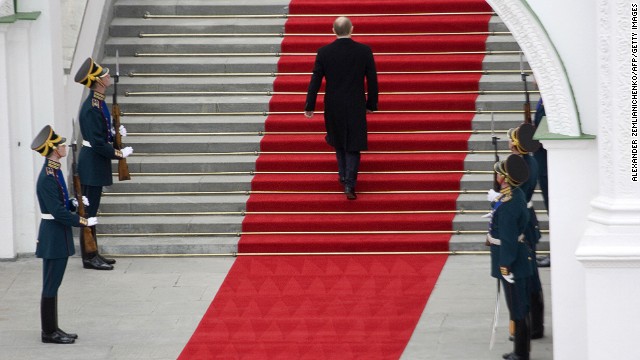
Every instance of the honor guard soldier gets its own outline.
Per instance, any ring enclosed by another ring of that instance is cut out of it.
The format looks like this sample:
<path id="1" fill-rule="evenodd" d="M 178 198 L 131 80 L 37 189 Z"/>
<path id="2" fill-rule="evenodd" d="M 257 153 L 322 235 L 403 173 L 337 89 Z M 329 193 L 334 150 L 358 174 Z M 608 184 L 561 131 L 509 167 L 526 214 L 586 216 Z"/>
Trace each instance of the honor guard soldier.
<path id="1" fill-rule="evenodd" d="M 43 286 L 41 298 L 41 340 L 45 343 L 71 344 L 77 339 L 77 335 L 64 332 L 58 327 L 57 300 L 58 289 L 61 284 L 69 257 L 74 255 L 75 251 L 71 227 L 92 226 L 98 223 L 95 217 L 85 219 L 73 213 L 77 205 L 76 199 L 70 199 L 61 167 L 60 159 L 67 155 L 66 139 L 56 134 L 48 124 L 40 131 L 31 144 L 32 149 L 46 157 L 42 170 L 38 176 L 36 191 L 42 219 L 40 224 L 36 249 L 36 256 L 43 259 Z"/>
<path id="2" fill-rule="evenodd" d="M 529 215 L 524 194 L 518 187 L 528 179 L 528 168 L 522 157 L 512 154 L 505 160 L 498 162 L 494 165 L 494 170 L 497 174 L 497 181 L 500 186 L 500 192 L 492 202 L 491 219 L 487 236 L 487 241 L 490 245 L 491 259 L 491 276 L 501 280 L 510 314 L 510 318 L 514 323 L 515 327 L 514 338 L 514 351 L 503 356 L 507 360 L 529 360 L 530 342 L 530 336 L 528 319 L 529 311 L 529 286 L 532 273 L 532 256 L 523 235 L 529 222 Z"/>
<path id="3" fill-rule="evenodd" d="M 529 179 L 519 187 L 524 192 L 529 212 L 529 222 L 525 233 L 525 238 L 534 256 L 535 260 L 537 256 L 536 251 L 537 245 L 541 236 L 538 220 L 533 206 L 532 197 L 538 181 L 539 168 L 536 159 L 530 153 L 537 151 L 540 147 L 539 141 L 533 139 L 535 129 L 533 125 L 524 123 L 516 128 L 509 129 L 508 134 L 510 148 L 513 153 L 521 156 L 527 165 L 529 172 Z M 533 260 L 533 271 L 530 288 L 531 294 L 530 299 L 531 339 L 541 339 L 544 335 L 544 300 L 537 262 Z"/>
<path id="4" fill-rule="evenodd" d="M 105 91 L 112 84 L 108 68 L 103 68 L 91 58 L 87 58 L 76 74 L 75 81 L 90 88 L 89 95 L 82 105 L 79 116 L 79 122 L 83 140 L 78 162 L 78 170 L 82 187 L 82 193 L 87 197 L 92 205 L 86 214 L 90 217 L 96 216 L 99 208 L 103 187 L 112 185 L 112 160 L 127 158 L 134 150 L 130 147 L 126 147 L 121 150 L 116 149 L 113 145 L 115 134 L 110 113 L 105 101 Z M 87 251 L 80 240 L 83 264 L 83 268 L 102 270 L 112 270 L 115 260 L 102 257 L 97 250 L 91 253 Z M 126 129 L 122 125 L 118 130 L 122 136 L 126 136 Z M 96 231 L 94 226 L 92 230 L 94 238 L 96 238 Z"/>

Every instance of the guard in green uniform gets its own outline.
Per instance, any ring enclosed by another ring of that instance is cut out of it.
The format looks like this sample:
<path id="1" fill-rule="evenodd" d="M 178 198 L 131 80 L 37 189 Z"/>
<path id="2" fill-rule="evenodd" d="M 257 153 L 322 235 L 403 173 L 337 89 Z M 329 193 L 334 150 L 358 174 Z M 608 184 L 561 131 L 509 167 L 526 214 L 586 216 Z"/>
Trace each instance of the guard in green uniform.
<path id="1" fill-rule="evenodd" d="M 112 160 L 128 157 L 134 150 L 130 147 L 126 147 L 121 150 L 115 149 L 113 145 L 115 134 L 110 113 L 105 101 L 105 91 L 112 84 L 108 69 L 101 66 L 91 58 L 87 58 L 75 76 L 75 81 L 88 87 L 91 91 L 80 109 L 79 122 L 83 140 L 78 162 L 78 170 L 83 193 L 92 205 L 87 211 L 87 216 L 91 217 L 96 215 L 98 211 L 102 194 L 103 186 L 108 186 L 112 184 Z M 112 270 L 115 260 L 102 257 L 98 251 L 88 254 L 83 245 L 83 241 L 80 241 L 84 268 L 103 270 Z M 122 126 L 118 130 L 122 136 L 126 136 L 126 129 Z M 92 230 L 95 239 L 97 240 L 95 226 Z"/>
<path id="2" fill-rule="evenodd" d="M 541 235 L 538 221 L 532 201 L 532 197 L 538 181 L 539 167 L 537 161 L 530 153 L 537 151 L 540 147 L 539 141 L 532 139 L 536 129 L 530 124 L 524 124 L 508 130 L 509 146 L 512 152 L 522 157 L 528 167 L 529 173 L 529 177 L 527 181 L 520 185 L 520 189 L 524 192 L 530 217 L 528 225 L 525 231 L 525 238 L 535 259 L 537 258 L 536 249 Z M 530 291 L 531 291 L 530 302 L 531 339 L 541 339 L 544 335 L 544 300 L 537 262 L 533 260 L 533 273 L 531 278 Z"/>
<path id="3" fill-rule="evenodd" d="M 69 334 L 59 329 L 57 311 L 57 293 L 62 281 L 68 260 L 75 252 L 71 227 L 92 226 L 98 223 L 95 217 L 85 219 L 71 212 L 75 210 L 74 199 L 70 200 L 64 177 L 61 170 L 60 159 L 67 155 L 66 139 L 58 136 L 48 124 L 40 132 L 32 142 L 31 148 L 46 157 L 44 164 L 37 181 L 37 197 L 39 204 L 42 218 L 39 229 L 38 240 L 36 248 L 36 256 L 43 259 L 43 287 L 41 301 L 41 323 L 42 327 L 41 338 L 42 342 L 48 343 L 71 344 L 77 339 L 77 334 Z"/>
<path id="4" fill-rule="evenodd" d="M 514 339 L 514 352 L 505 355 L 504 359 L 515 360 L 529 360 L 530 342 L 530 335 L 528 319 L 529 307 L 529 286 L 532 273 L 532 259 L 529 249 L 523 236 L 530 218 L 524 194 L 518 187 L 528 179 L 528 168 L 521 156 L 511 154 L 507 159 L 494 164 L 494 170 L 497 174 L 497 180 L 501 187 L 499 195 L 493 200 L 491 218 L 487 240 L 490 244 L 491 260 L 491 276 L 501 280 L 510 314 L 515 326 Z"/>

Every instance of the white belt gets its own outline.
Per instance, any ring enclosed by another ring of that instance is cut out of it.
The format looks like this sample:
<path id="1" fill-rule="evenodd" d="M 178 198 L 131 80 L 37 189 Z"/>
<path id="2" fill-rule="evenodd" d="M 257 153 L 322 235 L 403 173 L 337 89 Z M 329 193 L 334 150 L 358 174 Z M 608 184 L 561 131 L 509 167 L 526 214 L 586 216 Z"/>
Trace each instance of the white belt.
<path id="1" fill-rule="evenodd" d="M 90 142 L 89 142 L 85 140 L 83 140 L 82 143 L 82 145 L 87 147 L 91 147 L 91 146 Z"/>
<path id="2" fill-rule="evenodd" d="M 533 202 L 531 201 L 530 200 L 527 204 L 527 208 L 533 208 Z"/>
<path id="3" fill-rule="evenodd" d="M 53 215 L 49 214 L 41 214 L 41 219 L 46 220 L 54 220 L 54 219 Z"/>
<path id="4" fill-rule="evenodd" d="M 490 244 L 491 244 L 499 246 L 501 245 L 501 240 L 499 239 L 493 238 L 488 232 L 486 238 Z M 520 234 L 517 240 L 519 241 L 517 242 L 524 242 L 525 238 L 524 234 Z"/>

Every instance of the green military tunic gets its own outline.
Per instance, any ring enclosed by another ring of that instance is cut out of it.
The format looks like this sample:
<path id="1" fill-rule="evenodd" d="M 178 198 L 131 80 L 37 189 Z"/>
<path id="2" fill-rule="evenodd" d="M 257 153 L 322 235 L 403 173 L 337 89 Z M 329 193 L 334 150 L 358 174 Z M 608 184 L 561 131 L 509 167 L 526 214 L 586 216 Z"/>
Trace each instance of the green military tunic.
<path id="1" fill-rule="evenodd" d="M 71 227 L 87 226 L 87 220 L 71 212 L 71 206 L 68 198 L 68 194 L 63 174 L 60 169 L 60 163 L 47 159 L 44 164 L 37 181 L 37 197 L 43 217 L 53 217 L 53 219 L 42 219 L 39 228 L 38 241 L 36 249 L 36 256 L 45 259 L 56 259 L 65 258 L 74 255 L 75 251 Z"/>
<path id="2" fill-rule="evenodd" d="M 524 193 L 518 188 L 512 188 L 508 191 L 501 191 L 502 194 L 496 198 L 492 204 L 493 209 L 490 227 L 490 235 L 495 239 L 500 239 L 501 245 L 491 245 L 491 276 L 498 278 L 502 277 L 500 270 L 501 267 L 505 267 L 513 273 L 515 280 L 528 277 L 532 275 L 532 262 L 528 246 L 523 240 L 519 240 L 521 234 L 523 234 L 529 221 L 529 214 L 526 203 Z"/>
<path id="3" fill-rule="evenodd" d="M 92 90 L 80 109 L 79 120 L 80 127 L 83 139 L 83 146 L 80 152 L 78 162 L 78 171 L 82 185 L 97 186 L 108 186 L 113 183 L 112 176 L 112 167 L 111 160 L 122 158 L 122 152 L 113 147 L 113 141 L 115 132 L 111 121 L 111 117 L 104 99 L 104 95 Z"/>

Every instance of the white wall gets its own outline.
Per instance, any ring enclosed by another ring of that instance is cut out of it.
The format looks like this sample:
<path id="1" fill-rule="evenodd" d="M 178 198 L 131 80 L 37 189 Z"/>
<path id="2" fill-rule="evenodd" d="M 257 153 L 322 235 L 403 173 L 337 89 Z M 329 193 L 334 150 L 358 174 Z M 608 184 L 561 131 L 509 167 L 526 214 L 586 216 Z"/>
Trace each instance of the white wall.
<path id="1" fill-rule="evenodd" d="M 592 0 L 526 0 L 541 22 L 559 54 L 568 74 L 577 103 L 583 133 L 596 135 L 597 131 L 597 106 L 598 102 L 596 90 L 597 86 L 596 67 L 597 52 L 596 21 L 597 17 L 596 10 L 596 2 Z"/>

